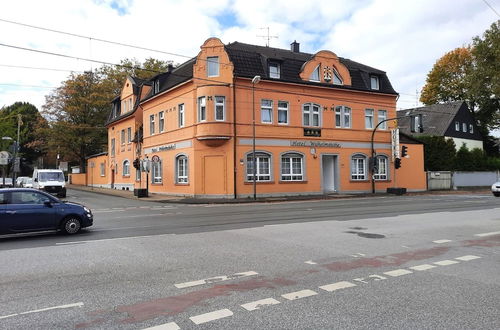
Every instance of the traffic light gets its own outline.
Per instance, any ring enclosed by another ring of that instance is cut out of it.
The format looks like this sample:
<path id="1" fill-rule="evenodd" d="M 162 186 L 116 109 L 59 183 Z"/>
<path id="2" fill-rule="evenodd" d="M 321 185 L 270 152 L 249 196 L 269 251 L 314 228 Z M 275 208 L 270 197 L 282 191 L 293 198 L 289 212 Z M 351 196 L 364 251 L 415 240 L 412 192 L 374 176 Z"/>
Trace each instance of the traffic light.
<path id="1" fill-rule="evenodd" d="M 396 158 L 394 163 L 395 169 L 399 169 L 401 166 L 401 160 L 400 158 Z"/>
<path id="2" fill-rule="evenodd" d="M 402 158 L 407 156 L 408 154 L 408 147 L 406 146 L 402 146 L 401 156 Z"/>
<path id="3" fill-rule="evenodd" d="M 134 159 L 133 163 L 133 167 L 136 169 L 139 169 L 140 167 L 140 162 L 139 158 L 135 158 L 137 159 Z"/>
<path id="4" fill-rule="evenodd" d="M 378 172 L 378 163 L 376 155 L 375 157 L 371 157 L 369 160 L 369 164 L 373 174 Z"/>

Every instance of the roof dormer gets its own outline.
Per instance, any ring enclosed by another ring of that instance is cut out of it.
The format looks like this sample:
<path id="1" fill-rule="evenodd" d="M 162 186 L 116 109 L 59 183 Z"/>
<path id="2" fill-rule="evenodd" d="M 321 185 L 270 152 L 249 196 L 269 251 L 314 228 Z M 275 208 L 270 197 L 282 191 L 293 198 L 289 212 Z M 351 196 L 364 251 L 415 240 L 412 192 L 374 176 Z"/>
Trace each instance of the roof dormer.
<path id="1" fill-rule="evenodd" d="M 322 50 L 315 54 L 309 61 L 305 62 L 301 69 L 300 76 L 302 80 L 307 81 L 337 85 L 351 85 L 351 79 L 349 71 L 345 65 L 341 63 L 337 55 L 330 51 Z"/>

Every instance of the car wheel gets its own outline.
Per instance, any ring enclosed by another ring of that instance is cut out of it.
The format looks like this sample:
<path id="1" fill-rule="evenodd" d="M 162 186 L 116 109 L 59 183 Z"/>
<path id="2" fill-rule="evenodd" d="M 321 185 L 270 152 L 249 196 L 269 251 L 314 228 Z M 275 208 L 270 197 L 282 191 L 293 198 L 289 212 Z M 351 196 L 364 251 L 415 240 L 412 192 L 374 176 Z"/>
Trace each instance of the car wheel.
<path id="1" fill-rule="evenodd" d="M 500 197 L 500 192 L 493 192 L 493 195 L 496 197 Z"/>
<path id="2" fill-rule="evenodd" d="M 79 218 L 75 216 L 73 216 L 66 218 L 62 223 L 61 228 L 64 233 L 69 234 L 76 234 L 81 228 L 81 223 Z"/>

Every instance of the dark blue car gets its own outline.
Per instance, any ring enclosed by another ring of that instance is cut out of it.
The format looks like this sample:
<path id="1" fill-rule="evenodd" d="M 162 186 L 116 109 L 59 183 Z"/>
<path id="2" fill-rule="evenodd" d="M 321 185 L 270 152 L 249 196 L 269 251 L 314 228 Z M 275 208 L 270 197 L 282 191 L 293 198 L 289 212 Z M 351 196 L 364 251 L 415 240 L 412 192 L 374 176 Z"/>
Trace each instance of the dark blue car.
<path id="1" fill-rule="evenodd" d="M 10 234 L 28 232 L 54 230 L 60 230 L 68 234 L 75 234 L 82 228 L 92 226 L 93 222 L 93 216 L 90 209 L 80 204 L 62 201 L 44 192 L 32 189 L 20 188 L 7 188 L 5 189 L 0 189 L 0 234 Z"/>

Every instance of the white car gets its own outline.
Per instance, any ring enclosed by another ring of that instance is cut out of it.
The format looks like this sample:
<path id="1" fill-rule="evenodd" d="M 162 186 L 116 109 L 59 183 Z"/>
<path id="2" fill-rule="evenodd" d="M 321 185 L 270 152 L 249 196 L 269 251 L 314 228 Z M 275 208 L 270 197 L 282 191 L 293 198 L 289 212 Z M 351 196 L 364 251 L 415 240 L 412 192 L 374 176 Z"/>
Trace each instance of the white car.
<path id="1" fill-rule="evenodd" d="M 500 197 L 500 181 L 499 181 L 495 183 L 491 186 L 491 188 L 492 192 L 495 197 Z"/>

